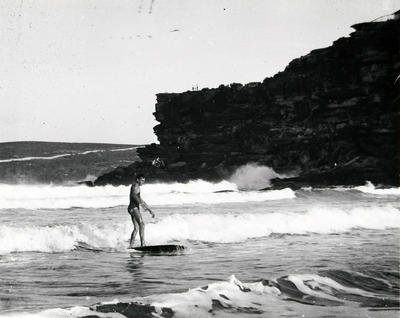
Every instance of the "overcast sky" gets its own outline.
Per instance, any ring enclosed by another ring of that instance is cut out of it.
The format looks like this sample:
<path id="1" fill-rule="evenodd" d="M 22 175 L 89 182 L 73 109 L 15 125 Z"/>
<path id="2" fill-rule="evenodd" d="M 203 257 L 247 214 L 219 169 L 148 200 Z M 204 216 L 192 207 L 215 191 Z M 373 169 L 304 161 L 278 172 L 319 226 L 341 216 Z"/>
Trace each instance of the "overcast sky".
<path id="1" fill-rule="evenodd" d="M 331 45 L 333 41 L 352 32 L 351 24 L 368 21 L 400 9 L 400 0 L 151 0 L 0 0 L 0 142 L 28 140 L 141 144 L 157 141 L 152 128 L 157 124 L 152 115 L 155 108 L 155 94 L 161 92 L 183 92 L 198 84 L 199 89 L 237 82 L 244 83 L 259 81 L 280 71 L 294 58 L 307 54 L 314 49 Z"/>

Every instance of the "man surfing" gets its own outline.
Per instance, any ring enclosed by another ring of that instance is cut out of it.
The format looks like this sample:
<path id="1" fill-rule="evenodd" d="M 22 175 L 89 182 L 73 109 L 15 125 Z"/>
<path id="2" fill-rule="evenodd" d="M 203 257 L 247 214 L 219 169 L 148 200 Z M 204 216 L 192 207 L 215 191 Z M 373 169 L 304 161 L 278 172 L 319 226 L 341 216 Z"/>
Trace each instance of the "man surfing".
<path id="1" fill-rule="evenodd" d="M 145 176 L 143 174 L 139 174 L 136 177 L 136 181 L 132 185 L 130 191 L 130 202 L 128 208 L 128 213 L 130 214 L 134 227 L 134 229 L 131 235 L 129 248 L 133 248 L 134 240 L 139 229 L 139 234 L 141 243 L 141 247 L 145 245 L 145 239 L 144 228 L 145 228 L 140 211 L 140 205 L 151 214 L 154 219 L 155 215 L 146 203 L 142 199 L 140 195 L 140 186 L 144 184 L 145 180 Z"/>

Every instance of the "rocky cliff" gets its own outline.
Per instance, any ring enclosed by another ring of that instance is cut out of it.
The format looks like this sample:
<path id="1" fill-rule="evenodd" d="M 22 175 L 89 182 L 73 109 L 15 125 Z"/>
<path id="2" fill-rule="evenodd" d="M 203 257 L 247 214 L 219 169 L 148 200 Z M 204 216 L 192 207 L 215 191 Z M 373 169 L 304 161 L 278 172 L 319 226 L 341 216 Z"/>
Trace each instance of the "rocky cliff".
<path id="1" fill-rule="evenodd" d="M 400 21 L 398 12 L 388 20 L 353 25 L 355 31 L 348 37 L 338 39 L 330 47 L 314 50 L 307 55 L 292 61 L 284 71 L 259 83 L 222 85 L 217 88 L 173 94 L 166 93 L 157 95 L 155 117 L 160 123 L 153 128 L 160 142 L 137 150 L 142 161 L 99 177 L 94 184 L 117 183 L 130 183 L 137 171 L 145 172 L 150 179 L 169 180 L 185 180 L 195 178 L 216 180 L 224 178 L 240 165 L 253 162 L 271 167 L 278 172 L 295 172 L 299 177 L 275 181 L 275 187 L 302 185 L 360 184 L 367 180 L 388 185 L 398 184 L 400 83 L 395 81 L 400 72 Z M 152 160 L 159 158 L 155 165 Z"/>

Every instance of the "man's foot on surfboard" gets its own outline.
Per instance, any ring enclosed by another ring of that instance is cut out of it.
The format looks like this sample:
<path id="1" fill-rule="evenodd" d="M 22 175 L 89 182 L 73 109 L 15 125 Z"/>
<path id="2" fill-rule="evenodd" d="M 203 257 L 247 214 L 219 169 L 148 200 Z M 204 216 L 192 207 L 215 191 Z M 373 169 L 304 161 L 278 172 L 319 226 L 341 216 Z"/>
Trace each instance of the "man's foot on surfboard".
<path id="1" fill-rule="evenodd" d="M 144 247 L 147 245 L 145 244 L 143 245 L 137 246 L 131 245 L 127 248 L 129 249 L 134 249 L 138 247 Z"/>

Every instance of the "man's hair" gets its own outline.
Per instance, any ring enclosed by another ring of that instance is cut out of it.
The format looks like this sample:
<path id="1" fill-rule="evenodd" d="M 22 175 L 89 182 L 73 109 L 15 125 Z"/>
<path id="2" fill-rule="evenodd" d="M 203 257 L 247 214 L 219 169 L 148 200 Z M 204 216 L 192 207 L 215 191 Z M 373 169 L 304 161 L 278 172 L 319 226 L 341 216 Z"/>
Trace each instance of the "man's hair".
<path id="1" fill-rule="evenodd" d="M 144 174 L 140 173 L 136 175 L 136 179 L 138 179 L 145 178 Z"/>

